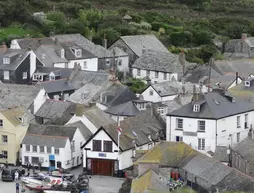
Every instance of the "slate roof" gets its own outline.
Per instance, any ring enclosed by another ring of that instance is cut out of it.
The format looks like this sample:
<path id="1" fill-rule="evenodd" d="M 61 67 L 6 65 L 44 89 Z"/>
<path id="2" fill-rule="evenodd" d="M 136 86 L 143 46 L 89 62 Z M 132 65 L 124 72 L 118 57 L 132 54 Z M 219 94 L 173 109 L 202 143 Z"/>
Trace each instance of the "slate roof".
<path id="1" fill-rule="evenodd" d="M 96 58 L 96 56 L 87 50 L 73 42 L 63 42 L 65 43 L 60 43 L 63 48 L 65 51 L 65 56 L 68 60 L 72 60 L 87 59 Z M 71 50 L 73 49 L 81 49 L 81 57 L 76 57 L 75 53 Z"/>
<path id="2" fill-rule="evenodd" d="M 63 125 L 67 123 L 71 118 L 75 112 L 76 105 L 74 103 L 63 101 L 58 101 L 47 99 L 35 114 L 35 116 L 40 117 L 50 120 L 46 123 L 50 124 L 54 124 Z"/>
<path id="3" fill-rule="evenodd" d="M 229 160 L 227 152 L 228 147 L 224 146 L 217 146 L 215 150 L 214 155 L 212 157 L 217 160 L 221 162 L 228 162 Z"/>
<path id="4" fill-rule="evenodd" d="M 245 87 L 245 83 L 243 80 L 243 82 L 235 86 L 228 90 L 228 92 L 234 96 L 238 97 L 249 102 L 254 102 L 254 86 L 252 85 L 249 87 Z"/>
<path id="5" fill-rule="evenodd" d="M 5 52 L 0 52 L 0 69 L 7 70 L 15 70 L 23 61 L 29 54 L 30 53 L 26 50 L 14 49 L 7 49 L 7 51 Z M 3 58 L 6 58 L 4 57 L 9 57 L 10 59 L 10 64 L 3 64 Z M 29 65 L 29 64 L 30 63 L 26 64 Z"/>
<path id="6" fill-rule="evenodd" d="M 99 45 L 97 45 L 93 43 L 80 34 L 66 34 L 64 35 L 57 35 L 53 37 L 58 39 L 57 40 L 60 42 L 73 42 L 79 46 L 80 46 L 87 50 L 97 57 L 100 58 L 108 58 L 113 57 L 113 53 L 105 48 Z"/>
<path id="7" fill-rule="evenodd" d="M 67 125 L 68 126 L 74 127 L 78 127 L 83 136 L 86 141 L 89 140 L 92 135 L 93 135 L 91 131 L 84 125 L 82 121 L 78 121 Z"/>
<path id="8" fill-rule="evenodd" d="M 40 135 L 51 136 L 60 137 L 66 137 L 71 141 L 72 141 L 75 133 L 77 129 L 77 127 L 75 126 L 69 126 L 51 125 L 46 125 L 34 124 L 30 124 L 28 128 L 27 134 Z"/>
<path id="9" fill-rule="evenodd" d="M 169 52 L 167 48 L 159 41 L 155 35 L 151 34 L 149 35 L 141 35 L 125 36 L 121 36 L 120 39 L 122 39 L 139 58 L 142 54 L 142 52 L 143 48 L 160 52 Z"/>
<path id="10" fill-rule="evenodd" d="M 129 101 L 136 100 L 137 98 L 137 97 L 127 86 L 123 85 L 120 83 L 116 83 L 111 85 L 102 93 L 102 95 L 103 101 L 101 101 L 99 102 L 109 107 L 115 106 L 121 104 L 122 104 Z M 100 98 L 99 96 L 98 98 Z M 106 102 L 105 100 L 106 98 Z"/>
<path id="11" fill-rule="evenodd" d="M 26 113 L 26 109 L 19 107 L 14 108 L 8 109 L 1 111 L 1 114 L 15 126 L 20 125 L 23 123 L 17 118 L 20 117 L 22 118 Z M 27 121 L 29 121 L 28 119 Z"/>
<path id="12" fill-rule="evenodd" d="M 218 87 L 228 89 L 236 79 L 236 74 L 232 73 L 229 73 L 225 74 L 217 78 L 212 78 L 210 82 L 211 87 L 218 86 Z M 241 78 L 241 77 L 238 76 L 238 78 L 242 79 Z M 216 85 L 217 84 L 219 85 Z"/>
<path id="13" fill-rule="evenodd" d="M 170 53 L 171 52 L 161 52 L 150 50 L 148 50 L 141 56 L 135 62 L 132 66 L 134 68 L 142 69 L 147 70 L 163 72 L 173 73 L 177 73 L 180 75 L 178 76 L 182 76 L 182 66 L 179 61 L 178 56 L 178 55 Z M 187 69 L 190 66 L 195 65 L 197 64 L 192 64 L 186 61 L 186 63 L 185 65 Z"/>
<path id="14" fill-rule="evenodd" d="M 93 107 L 85 109 L 83 115 L 84 113 L 84 115 L 93 125 L 99 129 L 100 127 L 104 125 L 108 125 L 116 122 L 111 118 L 103 111 L 96 106 L 93 106 Z"/>
<path id="15" fill-rule="evenodd" d="M 231 147 L 234 151 L 241 155 L 243 159 L 248 160 L 248 162 L 250 162 L 254 164 L 254 139 L 251 139 L 248 137 L 242 141 L 238 143 L 233 147 Z"/>
<path id="16" fill-rule="evenodd" d="M 174 167 L 178 167 L 178 166 L 187 156 L 192 155 L 196 155 L 199 153 L 193 149 L 188 145 L 182 142 L 161 142 L 153 148 L 151 149 L 134 163 L 135 165 L 139 163 L 157 163 L 161 166 Z"/>
<path id="17" fill-rule="evenodd" d="M 31 49 L 33 50 L 36 50 L 39 46 L 44 45 L 50 45 L 54 44 L 54 41 L 49 37 L 44 38 L 46 37 L 42 38 L 31 38 L 17 39 L 17 41 L 21 49 L 25 49 L 27 50 L 31 45 Z"/>
<path id="18" fill-rule="evenodd" d="M 128 53 L 125 52 L 121 49 L 117 47 L 113 47 L 115 48 L 109 48 L 110 51 L 115 52 L 115 57 L 129 56 Z"/>
<path id="19" fill-rule="evenodd" d="M 202 95 L 201 99 L 197 102 L 203 103 L 200 107 L 200 112 L 193 112 L 193 107 L 192 102 L 172 112 L 168 113 L 169 116 L 190 117 L 195 118 L 197 118 L 218 119 L 246 112 L 252 111 L 254 108 L 253 104 L 250 103 L 239 98 L 234 98 L 235 102 L 231 102 L 228 98 L 221 95 L 220 93 L 216 92 L 210 92 Z"/>
<path id="20" fill-rule="evenodd" d="M 124 116 L 133 117 L 139 114 L 140 112 L 140 111 L 137 107 L 133 101 L 129 101 L 129 102 L 124 103 L 116 106 L 110 107 L 104 111 L 109 114 L 114 115 Z"/>
<path id="21" fill-rule="evenodd" d="M 51 93 L 67 91 L 73 91 L 76 89 L 67 81 L 65 80 L 67 79 L 58 79 L 60 80 L 55 80 L 42 82 L 37 84 L 38 87 L 43 88 L 44 88 L 47 93 Z"/>
<path id="22" fill-rule="evenodd" d="M 39 92 L 39 88 L 35 88 L 37 87 L 31 85 L 11 84 L 6 84 L 0 83 L 0 109 L 4 109 L 16 107 L 21 106 L 27 109 L 33 102 L 34 98 L 35 99 Z"/>
<path id="23" fill-rule="evenodd" d="M 49 136 L 41 135 L 27 134 L 24 138 L 22 142 L 22 144 L 28 144 L 32 145 L 45 146 L 59 148 L 64 148 L 68 139 L 67 137 L 59 137 Z"/>
<path id="24" fill-rule="evenodd" d="M 167 183 L 168 179 L 165 178 L 161 175 L 155 172 L 155 171 L 151 169 L 147 171 L 142 175 L 132 181 L 131 188 L 131 193 L 142 193 L 148 190 L 151 191 L 156 190 L 156 192 L 168 192 L 168 187 Z"/>
<path id="25" fill-rule="evenodd" d="M 130 149 L 134 147 L 133 140 L 135 140 L 135 143 L 139 146 L 146 144 L 150 142 L 150 140 L 148 137 L 149 133 L 150 134 L 152 139 L 156 140 L 158 136 L 157 134 L 164 129 L 164 128 L 161 122 L 154 116 L 152 116 L 150 110 L 145 111 L 145 112 L 138 115 L 137 116 L 120 121 L 120 126 L 122 130 L 122 134 L 120 136 L 120 147 L 122 151 Z M 117 128 L 118 126 L 116 122 L 113 124 L 108 125 L 104 124 L 103 129 L 110 135 L 113 140 L 117 143 L 117 135 L 118 137 Z M 136 135 L 137 137 L 134 136 Z"/>
<path id="26" fill-rule="evenodd" d="M 55 50 L 59 50 L 62 48 L 55 44 L 52 45 L 42 45 L 37 48 L 35 52 L 36 56 L 42 61 L 45 66 L 50 67 L 54 67 L 54 64 L 59 63 L 68 63 L 68 60 L 65 58 L 61 58 L 61 55 Z M 42 54 L 45 54 L 45 58 L 42 57 Z"/>
<path id="27" fill-rule="evenodd" d="M 69 68 L 64 68 L 48 67 L 38 66 L 36 69 L 35 73 L 46 73 L 48 76 L 52 71 L 55 74 L 61 75 L 60 76 L 61 79 L 68 78 L 72 72 L 73 70 Z"/>

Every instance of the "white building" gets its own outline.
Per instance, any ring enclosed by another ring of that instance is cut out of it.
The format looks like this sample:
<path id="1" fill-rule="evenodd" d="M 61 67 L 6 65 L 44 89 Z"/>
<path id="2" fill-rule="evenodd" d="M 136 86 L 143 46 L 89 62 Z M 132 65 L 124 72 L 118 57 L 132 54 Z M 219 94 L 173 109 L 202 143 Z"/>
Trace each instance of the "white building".
<path id="1" fill-rule="evenodd" d="M 119 71 L 124 73 L 125 76 L 127 72 L 128 74 L 129 72 L 129 55 L 126 53 L 121 49 L 117 47 L 115 47 L 111 49 L 115 58 L 115 66 L 117 69 Z M 109 65 L 110 59 L 107 60 L 108 65 Z"/>
<path id="2" fill-rule="evenodd" d="M 44 125 L 40 125 L 30 124 L 28 131 L 22 142 L 22 147 L 20 151 L 22 160 L 22 165 L 27 165 L 25 164 L 30 163 L 33 165 L 38 166 L 40 162 L 43 168 L 49 168 L 53 170 L 57 168 L 62 168 L 66 169 L 74 167 L 80 165 L 82 162 L 82 152 L 80 148 L 84 142 L 85 138 L 78 127 L 70 126 Z"/>
<path id="3" fill-rule="evenodd" d="M 182 141 L 190 145 L 195 149 L 205 152 L 210 151 L 214 152 L 217 145 L 218 146 L 224 146 L 233 145 L 244 139 L 247 135 L 249 129 L 254 122 L 253 115 L 254 117 L 254 106 L 250 103 L 240 99 L 232 97 L 219 88 L 215 91 L 202 94 L 194 94 L 193 97 L 192 102 L 172 112 L 168 113 L 167 118 L 167 129 L 166 135 L 167 141 Z"/>
<path id="4" fill-rule="evenodd" d="M 186 61 L 184 65 L 180 64 L 180 61 L 178 55 L 166 52 L 158 52 L 150 50 L 144 50 L 144 54 L 138 59 L 135 62 L 132 66 L 132 76 L 136 78 L 142 79 L 146 79 L 148 78 L 150 79 L 152 83 L 156 83 L 175 80 L 180 80 L 180 79 L 183 75 L 185 71 L 185 67 L 186 68 L 193 64 L 191 64 Z"/>
<path id="5" fill-rule="evenodd" d="M 160 122 L 156 117 L 151 115 L 150 111 L 147 111 L 135 117 L 127 119 L 120 122 L 120 126 L 122 130 L 120 137 L 119 148 L 120 151 L 118 152 L 118 129 L 117 123 L 101 127 L 82 147 L 84 157 L 83 162 L 83 166 L 84 170 L 93 175 L 101 175 L 116 176 L 123 177 L 123 170 L 133 165 L 132 159 L 135 155 L 135 150 L 141 150 L 139 149 L 147 150 L 153 147 L 155 143 L 160 137 L 163 127 Z"/>

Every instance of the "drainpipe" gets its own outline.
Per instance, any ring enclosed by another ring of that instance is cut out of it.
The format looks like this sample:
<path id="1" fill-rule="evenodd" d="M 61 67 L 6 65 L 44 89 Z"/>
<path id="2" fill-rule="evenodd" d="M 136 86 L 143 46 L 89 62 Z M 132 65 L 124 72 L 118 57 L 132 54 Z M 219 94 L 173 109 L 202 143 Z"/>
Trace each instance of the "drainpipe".
<path id="1" fill-rule="evenodd" d="M 216 125 L 215 138 L 215 150 L 217 146 L 217 134 L 218 136 L 217 131 L 217 126 L 218 120 L 216 120 Z"/>
<path id="2" fill-rule="evenodd" d="M 167 141 L 171 141 L 171 116 L 168 118 L 170 118 L 170 122 L 169 125 L 170 123 L 169 128 L 169 140 Z M 166 125 L 166 127 L 167 127 L 167 126 Z"/>

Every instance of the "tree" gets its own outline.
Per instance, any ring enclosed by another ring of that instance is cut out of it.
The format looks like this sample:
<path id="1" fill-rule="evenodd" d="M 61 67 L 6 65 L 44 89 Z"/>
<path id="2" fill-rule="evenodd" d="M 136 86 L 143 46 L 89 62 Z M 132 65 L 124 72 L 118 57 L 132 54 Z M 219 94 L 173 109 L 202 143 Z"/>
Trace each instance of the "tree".
<path id="1" fill-rule="evenodd" d="M 47 18 L 47 19 L 52 21 L 59 22 L 65 22 L 66 18 L 64 13 L 60 11 L 50 11 L 49 13 L 48 11 Z"/>
<path id="2" fill-rule="evenodd" d="M 126 84 L 134 93 L 142 93 L 145 88 L 146 88 L 146 84 L 140 79 L 132 78 L 130 78 Z"/>

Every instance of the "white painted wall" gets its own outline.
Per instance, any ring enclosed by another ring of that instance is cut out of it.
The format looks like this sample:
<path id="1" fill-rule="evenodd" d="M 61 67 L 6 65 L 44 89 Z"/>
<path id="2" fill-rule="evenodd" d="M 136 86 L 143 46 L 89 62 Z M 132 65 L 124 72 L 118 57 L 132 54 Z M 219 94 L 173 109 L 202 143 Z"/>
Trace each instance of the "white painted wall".
<path id="1" fill-rule="evenodd" d="M 129 72 L 129 56 L 124 56 L 120 57 L 116 57 L 117 67 L 118 71 L 125 72 L 125 73 Z M 121 66 L 120 64 L 119 66 L 119 60 L 123 61 L 122 62 Z"/>
<path id="2" fill-rule="evenodd" d="M 156 102 L 167 101 L 173 100 L 177 95 L 173 95 L 161 97 L 153 88 L 154 87 L 150 86 L 140 95 L 142 95 L 144 100 L 152 102 Z M 150 95 L 150 91 L 153 91 L 153 95 Z"/>
<path id="3" fill-rule="evenodd" d="M 205 152 L 210 150 L 214 152 L 216 145 L 220 146 L 224 146 L 233 145 L 237 143 L 237 133 L 240 133 L 240 141 L 247 137 L 248 129 L 244 129 L 245 114 L 248 114 L 248 125 L 253 124 L 254 122 L 253 118 L 254 112 L 247 112 L 249 113 L 244 113 L 217 120 L 200 119 L 192 118 L 183 118 L 183 130 L 176 130 L 176 119 L 182 117 L 175 117 L 167 116 L 167 124 L 166 135 L 167 141 L 176 141 L 176 136 L 182 136 L 183 140 L 186 144 L 190 144 L 193 148 L 198 150 L 198 138 L 205 138 L 206 147 Z M 198 132 L 197 131 L 198 127 L 198 120 L 205 120 L 206 124 L 206 132 Z M 191 136 L 183 135 L 183 131 L 186 132 L 197 132 L 196 136 Z M 237 116 L 240 116 L 241 122 L 241 127 L 237 129 Z M 217 145 L 216 142 L 216 129 L 217 131 Z M 232 137 L 229 136 L 232 135 Z"/>
<path id="4" fill-rule="evenodd" d="M 81 149 L 81 146 L 86 142 L 84 137 L 80 131 L 80 129 L 77 129 L 73 137 L 74 142 L 74 146 L 75 148 L 73 152 L 74 162 L 74 166 L 77 166 L 82 164 L 81 157 L 82 157 L 82 153 L 83 153 Z M 78 158 L 78 163 L 77 161 Z"/>
<path id="5" fill-rule="evenodd" d="M 172 79 L 174 76 L 176 80 L 178 80 L 178 76 L 177 73 L 167 73 L 166 79 L 164 79 L 164 72 L 159 72 L 158 77 L 159 78 L 155 78 L 155 71 L 150 71 L 150 75 L 149 78 L 151 79 L 151 83 L 156 83 L 168 81 L 172 80 Z M 133 67 L 132 72 L 133 77 L 141 79 L 145 78 L 147 76 L 146 71 L 147 70 L 141 69 L 140 72 L 140 76 L 138 76 L 137 71 L 138 73 L 138 69 Z"/>
<path id="6" fill-rule="evenodd" d="M 68 68 L 74 68 L 75 63 L 76 63 L 80 64 L 81 68 L 81 70 L 94 71 L 98 71 L 98 58 L 92 58 L 90 59 L 84 59 L 74 60 L 70 60 L 68 64 Z M 84 68 L 83 64 L 84 64 L 85 61 L 86 63 L 87 68 Z"/>
<path id="7" fill-rule="evenodd" d="M 243 80 L 238 77 L 238 83 L 236 85 L 236 81 L 235 81 L 227 88 L 229 89 L 237 85 L 238 84 L 240 84 L 242 81 Z"/>
<path id="8" fill-rule="evenodd" d="M 36 56 L 34 52 L 33 51 L 29 51 L 30 57 L 30 77 L 31 79 L 36 69 Z"/>
<path id="9" fill-rule="evenodd" d="M 10 48 L 13 49 L 21 49 L 18 43 L 17 39 L 15 39 L 11 41 L 11 43 Z"/>
<path id="10" fill-rule="evenodd" d="M 92 122 L 83 115 L 82 117 L 80 116 L 73 115 L 73 116 L 66 124 L 66 125 L 77 122 L 78 121 L 82 121 L 83 124 L 94 134 L 98 129 Z"/>
<path id="11" fill-rule="evenodd" d="M 66 68 L 67 64 L 63 63 L 54 63 L 54 65 L 53 63 L 54 67 L 59 68 Z"/>
<path id="12" fill-rule="evenodd" d="M 44 103 L 48 98 L 49 100 L 49 98 L 45 90 L 44 89 L 43 87 L 39 92 L 34 100 L 34 115 Z"/>

